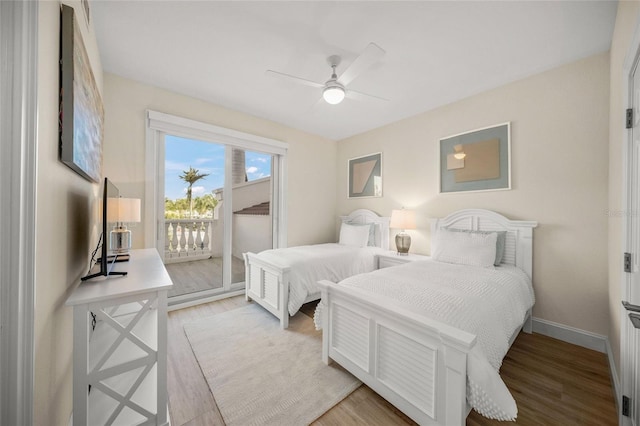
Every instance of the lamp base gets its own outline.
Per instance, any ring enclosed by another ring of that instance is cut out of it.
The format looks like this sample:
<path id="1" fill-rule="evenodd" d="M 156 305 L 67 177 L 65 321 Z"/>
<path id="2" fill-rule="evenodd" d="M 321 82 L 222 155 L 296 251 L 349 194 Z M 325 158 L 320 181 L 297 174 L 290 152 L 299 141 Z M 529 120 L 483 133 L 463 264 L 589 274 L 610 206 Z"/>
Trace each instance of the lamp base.
<path id="1" fill-rule="evenodd" d="M 109 249 L 114 253 L 120 255 L 128 253 L 131 248 L 131 231 L 124 227 L 114 227 L 110 234 L 110 238 Z"/>
<path id="2" fill-rule="evenodd" d="M 397 250 L 397 255 L 408 255 L 409 250 L 411 245 L 411 239 L 410 235 L 404 232 L 401 232 L 395 236 L 395 242 Z"/>

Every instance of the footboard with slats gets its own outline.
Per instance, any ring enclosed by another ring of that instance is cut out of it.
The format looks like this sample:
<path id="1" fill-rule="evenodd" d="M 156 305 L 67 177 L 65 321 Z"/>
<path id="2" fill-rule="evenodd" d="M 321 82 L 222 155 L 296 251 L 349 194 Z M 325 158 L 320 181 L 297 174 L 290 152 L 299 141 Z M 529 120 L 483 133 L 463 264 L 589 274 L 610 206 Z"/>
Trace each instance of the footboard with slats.
<path id="1" fill-rule="evenodd" d="M 421 424 L 463 425 L 469 410 L 466 400 L 466 377 L 467 355 L 476 342 L 476 336 L 456 328 L 404 310 L 377 296 L 363 294 L 327 281 L 321 281 L 319 285 L 322 291 L 323 331 L 323 360 L 327 363 L 333 359 L 414 420 Z"/>
<path id="2" fill-rule="evenodd" d="M 289 268 L 281 268 L 271 263 L 263 261 L 255 253 L 244 253 L 246 286 L 245 295 L 247 300 L 252 300 L 259 304 L 270 312 L 280 320 L 281 328 L 287 328 L 289 320 L 288 309 L 289 278 L 290 272 Z"/>

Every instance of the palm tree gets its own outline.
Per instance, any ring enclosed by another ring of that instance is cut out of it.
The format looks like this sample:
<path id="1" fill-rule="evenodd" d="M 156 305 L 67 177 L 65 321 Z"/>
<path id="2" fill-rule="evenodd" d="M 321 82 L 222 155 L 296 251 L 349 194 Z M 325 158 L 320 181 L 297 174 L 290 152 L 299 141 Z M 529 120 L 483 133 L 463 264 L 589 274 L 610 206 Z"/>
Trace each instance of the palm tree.
<path id="1" fill-rule="evenodd" d="M 172 200 L 167 197 L 165 197 L 165 209 L 164 207 L 165 215 L 165 219 L 173 218 L 172 217 L 176 209 L 175 205 L 175 201 Z"/>
<path id="2" fill-rule="evenodd" d="M 200 197 L 196 197 L 193 201 L 194 206 L 196 210 L 199 214 L 204 215 L 208 213 L 209 211 L 213 212 L 213 211 L 217 205 L 218 201 L 212 194 L 206 194 Z"/>
<path id="3" fill-rule="evenodd" d="M 202 174 L 198 172 L 200 171 L 190 166 L 189 171 L 184 171 L 182 175 L 178 177 L 188 183 L 187 194 L 187 200 L 189 205 L 190 219 L 192 216 L 192 187 L 194 183 L 204 178 L 210 174 Z"/>

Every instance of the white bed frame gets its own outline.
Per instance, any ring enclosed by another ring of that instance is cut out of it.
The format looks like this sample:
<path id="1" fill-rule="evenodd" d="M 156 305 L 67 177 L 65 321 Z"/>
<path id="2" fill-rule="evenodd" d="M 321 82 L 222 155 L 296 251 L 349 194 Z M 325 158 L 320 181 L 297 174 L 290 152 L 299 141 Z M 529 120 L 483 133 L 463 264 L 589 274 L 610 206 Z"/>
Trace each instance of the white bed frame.
<path id="1" fill-rule="evenodd" d="M 249 252 L 243 254 L 245 265 L 245 296 L 247 301 L 252 300 L 259 304 L 278 318 L 283 329 L 288 328 L 289 317 L 288 306 L 289 288 L 291 284 L 289 268 L 283 268 L 260 258 L 259 254 Z M 377 245 L 383 249 L 388 251 L 389 243 L 389 217 L 381 217 L 369 210 L 363 209 L 357 209 L 347 216 L 340 216 L 341 223 L 345 222 L 358 224 L 375 223 L 380 224 L 380 232 L 376 239 Z M 320 291 L 308 296 L 304 303 L 320 299 Z"/>
<path id="2" fill-rule="evenodd" d="M 323 325 L 323 361 L 328 364 L 332 360 L 338 363 L 419 424 L 430 425 L 464 425 L 470 409 L 466 401 L 467 355 L 476 342 L 476 336 L 451 326 L 405 310 L 400 306 L 381 297 L 370 295 L 323 280 L 320 285 L 322 295 Z M 532 277 L 532 231 L 538 223 L 530 221 L 512 221 L 497 213 L 485 210 L 474 209 L 459 211 L 432 223 L 432 238 L 440 228 L 449 227 L 461 229 L 496 231 L 507 231 L 504 263 L 516 265 Z M 525 332 L 531 332 L 530 311 L 522 327 Z M 518 334 L 518 329 L 511 340 Z"/>

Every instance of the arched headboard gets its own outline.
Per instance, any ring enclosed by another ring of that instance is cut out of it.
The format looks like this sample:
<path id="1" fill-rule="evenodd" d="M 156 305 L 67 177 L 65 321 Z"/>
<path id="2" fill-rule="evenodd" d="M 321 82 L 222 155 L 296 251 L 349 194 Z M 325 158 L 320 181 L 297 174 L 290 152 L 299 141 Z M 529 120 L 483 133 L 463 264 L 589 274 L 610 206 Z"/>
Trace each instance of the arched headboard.
<path id="1" fill-rule="evenodd" d="M 481 209 L 466 209 L 457 211 L 441 219 L 435 219 L 431 226 L 431 236 L 433 240 L 439 228 L 449 228 L 482 231 L 506 231 L 506 237 L 505 252 L 502 263 L 514 265 L 525 271 L 530 278 L 532 278 L 533 234 L 533 228 L 537 227 L 537 221 L 527 221 L 511 220 L 493 211 Z"/>
<path id="2" fill-rule="evenodd" d="M 340 216 L 341 223 L 364 224 L 373 223 L 378 225 L 375 229 L 375 236 L 376 246 L 385 250 L 389 250 L 389 229 L 390 217 L 381 217 L 371 210 L 365 209 L 358 209 L 346 216 Z"/>

